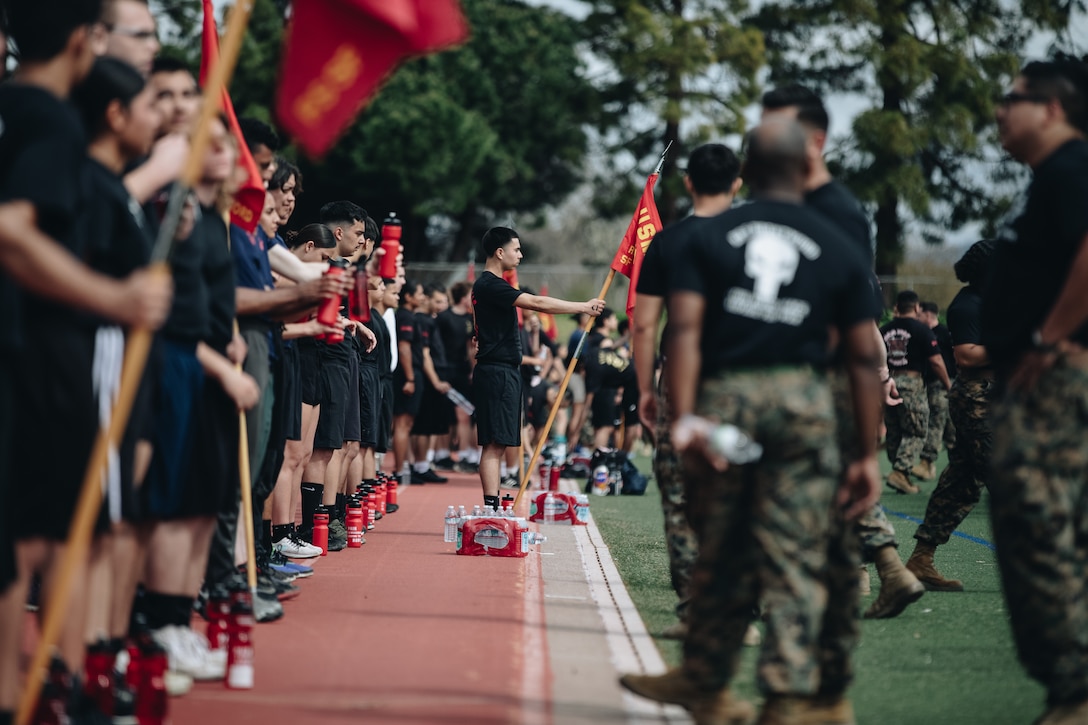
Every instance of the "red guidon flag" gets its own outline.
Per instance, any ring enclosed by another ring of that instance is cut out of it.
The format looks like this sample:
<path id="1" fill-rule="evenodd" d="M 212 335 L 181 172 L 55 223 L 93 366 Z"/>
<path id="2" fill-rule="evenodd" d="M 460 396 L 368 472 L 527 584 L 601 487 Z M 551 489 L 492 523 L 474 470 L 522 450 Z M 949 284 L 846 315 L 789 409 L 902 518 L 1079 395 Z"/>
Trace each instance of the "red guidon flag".
<path id="1" fill-rule="evenodd" d="M 238 165 L 245 169 L 246 179 L 234 194 L 230 210 L 230 222 L 251 233 L 256 229 L 263 209 L 266 196 L 266 189 L 257 166 L 244 140 L 228 91 L 224 88 L 221 101 L 222 110 L 227 118 L 230 132 L 236 140 L 239 148 Z M 205 85 L 212 69 L 219 59 L 219 39 L 214 14 L 212 0 L 203 0 L 203 30 L 200 80 L 201 86 Z"/>
<path id="2" fill-rule="evenodd" d="M 285 41 L 276 111 L 280 123 L 311 156 L 323 155 L 365 105 L 392 71 L 405 59 L 455 45 L 467 38 L 469 29 L 456 0 L 300 0 L 292 4 L 292 15 Z"/>
<path id="3" fill-rule="evenodd" d="M 655 171 L 648 178 L 637 208 L 624 236 L 623 240 L 611 264 L 611 269 L 628 277 L 630 281 L 626 306 L 627 319 L 632 319 L 635 304 L 637 284 L 640 270 L 646 251 L 657 232 L 661 230 L 662 226 L 654 198 L 654 189 L 659 173 Z"/>

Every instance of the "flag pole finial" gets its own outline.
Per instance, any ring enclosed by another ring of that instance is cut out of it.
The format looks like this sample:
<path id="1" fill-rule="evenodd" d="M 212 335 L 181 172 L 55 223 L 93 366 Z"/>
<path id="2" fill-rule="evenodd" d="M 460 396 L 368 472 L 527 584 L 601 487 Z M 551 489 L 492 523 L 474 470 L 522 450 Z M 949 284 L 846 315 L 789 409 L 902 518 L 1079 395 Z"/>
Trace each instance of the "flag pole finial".
<path id="1" fill-rule="evenodd" d="M 659 160 L 654 172 L 656 174 L 660 174 L 669 151 L 674 141 L 670 140 L 667 145 L 665 149 L 662 153 Z"/>

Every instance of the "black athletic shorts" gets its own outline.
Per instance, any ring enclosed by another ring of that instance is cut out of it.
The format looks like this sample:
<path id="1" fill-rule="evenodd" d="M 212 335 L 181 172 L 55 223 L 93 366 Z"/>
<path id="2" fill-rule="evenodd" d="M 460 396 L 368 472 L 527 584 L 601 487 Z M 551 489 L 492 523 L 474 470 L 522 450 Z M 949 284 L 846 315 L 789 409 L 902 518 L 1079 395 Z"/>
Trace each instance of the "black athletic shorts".
<path id="1" fill-rule="evenodd" d="M 552 386 L 543 381 L 533 388 L 523 381 L 525 393 L 525 405 L 526 423 L 536 428 L 542 427 L 550 413 L 550 406 L 548 402 L 548 392 Z"/>
<path id="2" fill-rule="evenodd" d="M 521 430 L 520 421 L 523 403 L 521 374 L 517 368 L 501 364 L 481 363 L 475 367 L 473 383 L 478 439 L 480 445 L 498 444 L 510 447 L 519 446 L 521 442 Z"/>
<path id="3" fill-rule="evenodd" d="M 629 385 L 624 388 L 620 405 L 621 409 L 621 415 L 625 426 L 629 427 L 640 424 L 638 413 L 638 408 L 639 394 L 636 386 Z"/>
<path id="4" fill-rule="evenodd" d="M 322 365 L 319 346 L 326 343 L 308 337 L 300 338 L 295 341 L 299 366 L 300 395 L 302 403 L 313 406 L 321 403 L 321 369 Z"/>
<path id="5" fill-rule="evenodd" d="M 343 447 L 347 411 L 349 403 L 348 398 L 351 389 L 349 383 L 349 367 L 346 361 L 335 361 L 325 358 L 321 364 L 321 393 L 319 397 L 320 413 L 314 441 L 314 449 L 339 449 Z"/>
<path id="6" fill-rule="evenodd" d="M 216 516 L 235 507 L 240 488 L 240 478 L 238 461 L 239 447 L 239 415 L 236 405 L 217 383 L 208 380 L 194 410 L 191 454 L 177 518 Z"/>
<path id="7" fill-rule="evenodd" d="M 281 374 L 283 378 L 283 431 L 286 439 L 296 441 L 301 440 L 302 379 L 298 346 L 289 342 L 282 346 Z"/>
<path id="8" fill-rule="evenodd" d="M 595 392 L 591 408 L 591 424 L 594 429 L 619 426 L 622 417 L 620 407 L 615 400 L 618 391 L 614 388 L 602 387 Z"/>
<path id="9" fill-rule="evenodd" d="M 348 368 L 348 395 L 346 400 L 344 424 L 344 441 L 361 441 L 360 429 L 361 423 L 360 378 L 358 356 L 353 352 L 349 355 Z"/>
<path id="10" fill-rule="evenodd" d="M 359 369 L 360 443 L 363 448 L 376 448 L 379 440 L 378 431 L 380 423 L 381 399 L 382 388 L 377 365 L 360 362 Z"/>
<path id="11" fill-rule="evenodd" d="M 92 380 L 95 329 L 51 318 L 46 322 L 24 325 L 23 346 L 13 357 L 10 369 L 13 374 L 14 427 L 9 445 L 11 476 L 3 482 L 8 487 L 12 535 L 16 540 L 39 537 L 62 541 L 66 539 L 98 427 L 98 408 Z M 98 520 L 98 531 L 105 531 L 107 521 L 103 511 Z"/>
<path id="12" fill-rule="evenodd" d="M 386 453 L 390 449 L 392 437 L 394 388 L 394 384 L 392 376 L 387 376 L 381 379 L 381 396 L 379 412 L 379 425 L 377 435 L 377 444 L 374 450 L 378 453 Z"/>
<path id="13" fill-rule="evenodd" d="M 402 369 L 398 367 L 393 376 L 394 391 L 393 410 L 394 416 L 409 415 L 414 418 L 418 415 L 421 407 L 425 383 L 422 368 L 415 368 L 413 372 L 415 385 L 412 395 L 405 395 L 403 389 L 405 378 Z"/>
<path id="14" fill-rule="evenodd" d="M 454 418 L 452 402 L 443 394 L 438 392 L 428 381 L 424 387 L 419 414 L 415 417 L 411 431 L 411 435 L 443 435 L 449 433 L 450 425 Z"/>
<path id="15" fill-rule="evenodd" d="M 448 380 L 454 389 L 461 393 L 465 398 L 474 403 L 472 389 L 472 384 L 469 375 L 467 374 L 455 374 Z"/>

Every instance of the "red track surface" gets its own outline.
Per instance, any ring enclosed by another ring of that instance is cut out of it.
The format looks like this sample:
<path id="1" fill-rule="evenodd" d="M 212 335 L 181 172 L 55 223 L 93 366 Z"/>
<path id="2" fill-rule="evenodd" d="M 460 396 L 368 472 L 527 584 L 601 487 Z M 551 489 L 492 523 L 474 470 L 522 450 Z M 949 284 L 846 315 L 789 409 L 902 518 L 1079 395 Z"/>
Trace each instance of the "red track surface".
<path id="1" fill-rule="evenodd" d="M 471 506 L 481 501 L 478 477 L 448 473 L 450 484 L 402 487 L 399 511 L 379 521 L 361 549 L 348 549 L 314 560 L 315 576 L 297 582 L 303 591 L 298 598 L 284 603 L 285 617 L 278 622 L 256 626 L 256 687 L 249 691 L 231 691 L 221 683 L 197 684 L 189 694 L 171 701 L 171 715 L 174 725 L 233 723 L 288 724 L 390 723 L 401 724 L 550 722 L 551 679 L 546 642 L 539 558 L 457 557 L 453 544 L 442 543 L 443 516 L 448 504 Z M 203 629 L 203 621 L 195 618 L 192 626 Z"/>

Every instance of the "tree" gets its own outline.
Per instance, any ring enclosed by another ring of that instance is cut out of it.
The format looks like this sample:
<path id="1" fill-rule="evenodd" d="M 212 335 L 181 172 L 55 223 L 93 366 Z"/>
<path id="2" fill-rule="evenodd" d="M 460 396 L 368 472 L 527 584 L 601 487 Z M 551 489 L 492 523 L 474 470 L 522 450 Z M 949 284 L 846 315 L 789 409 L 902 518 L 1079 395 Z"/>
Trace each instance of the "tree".
<path id="1" fill-rule="evenodd" d="M 679 201 L 685 194 L 676 172 L 677 160 L 686 156 L 690 146 L 711 137 L 744 131 L 744 109 L 757 99 L 757 73 L 763 63 L 764 49 L 762 35 L 755 27 L 741 25 L 739 18 L 748 10 L 746 0 L 589 0 L 591 11 L 586 21 L 592 50 L 610 65 L 610 72 L 601 83 L 603 113 L 599 124 L 609 147 L 608 157 L 619 162 L 609 169 L 611 177 L 602 179 L 602 188 L 612 187 L 613 194 L 603 197 L 602 212 L 628 215 L 643 180 L 615 167 L 631 160 L 649 169 L 669 141 L 673 144 L 659 183 L 658 207 L 665 224 L 679 217 Z"/>
<path id="2" fill-rule="evenodd" d="M 832 166 L 860 198 L 875 211 L 877 274 L 893 275 L 903 258 L 905 235 L 911 224 L 928 243 L 942 242 L 948 232 L 978 221 L 990 228 L 1009 206 L 1010 180 L 1019 173 L 1005 162 L 993 128 L 995 99 L 1017 71 L 1026 41 L 1038 27 L 1059 28 L 1067 25 L 1069 6 L 1038 2 L 1015 4 L 992 0 L 786 0 L 762 6 L 753 20 L 765 33 L 772 82 L 801 82 L 823 92 L 855 93 L 869 105 L 853 121 L 851 138 L 832 154 Z"/>

